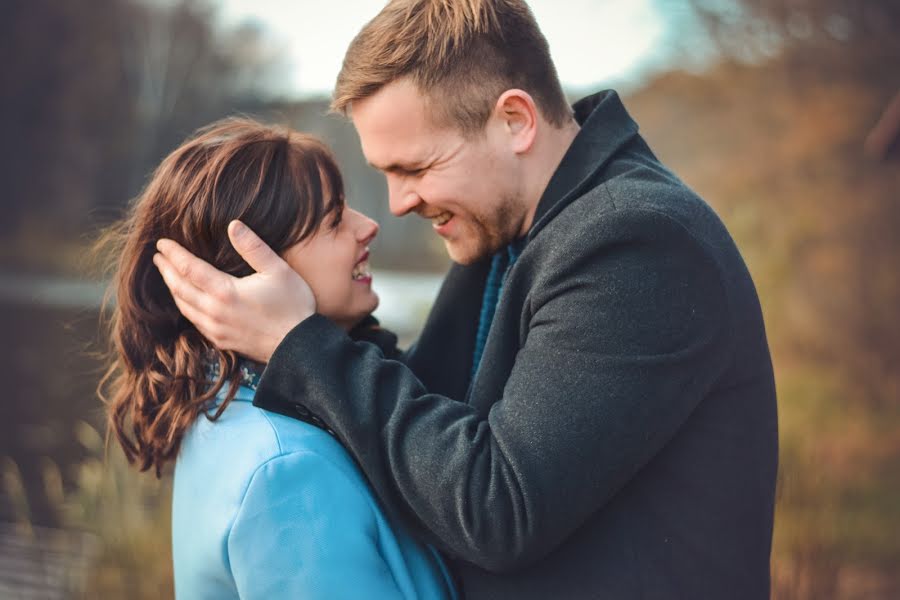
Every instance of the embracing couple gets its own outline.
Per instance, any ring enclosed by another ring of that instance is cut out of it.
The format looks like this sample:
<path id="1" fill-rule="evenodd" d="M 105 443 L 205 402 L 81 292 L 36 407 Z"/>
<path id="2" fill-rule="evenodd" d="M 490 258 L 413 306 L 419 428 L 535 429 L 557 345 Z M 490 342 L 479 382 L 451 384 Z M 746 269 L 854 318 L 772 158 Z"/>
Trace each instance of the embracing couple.
<path id="1" fill-rule="evenodd" d="M 352 119 L 367 160 L 387 177 L 391 213 L 429 218 L 454 261 L 416 344 L 404 352 L 370 315 L 378 303 L 366 262 L 378 225 L 346 205 L 339 171 L 329 150 L 309 135 L 233 118 L 199 132 L 163 161 L 120 231 L 113 337 L 117 355 L 110 374 L 110 422 L 129 458 L 146 471 L 174 461 L 173 544 L 176 593 L 179 598 L 735 599 L 767 597 L 778 444 L 773 374 L 756 290 L 736 246 L 715 213 L 656 159 L 614 92 L 603 92 L 567 105 L 545 39 L 522 0 L 393 0 L 359 33 L 349 48 L 335 89 L 333 108 Z"/>

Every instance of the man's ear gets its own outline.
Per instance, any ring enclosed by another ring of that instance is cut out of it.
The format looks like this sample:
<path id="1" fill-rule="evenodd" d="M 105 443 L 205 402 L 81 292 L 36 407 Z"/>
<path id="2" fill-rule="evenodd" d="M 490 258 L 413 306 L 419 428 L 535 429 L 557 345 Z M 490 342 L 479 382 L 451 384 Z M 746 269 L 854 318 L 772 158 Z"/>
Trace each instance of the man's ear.
<path id="1" fill-rule="evenodd" d="M 528 152 L 532 147 L 536 138 L 539 116 L 536 105 L 532 97 L 525 91 L 518 89 L 511 89 L 504 92 L 498 99 L 495 105 L 495 114 L 505 128 L 505 132 L 510 136 L 513 151 L 519 154 Z"/>

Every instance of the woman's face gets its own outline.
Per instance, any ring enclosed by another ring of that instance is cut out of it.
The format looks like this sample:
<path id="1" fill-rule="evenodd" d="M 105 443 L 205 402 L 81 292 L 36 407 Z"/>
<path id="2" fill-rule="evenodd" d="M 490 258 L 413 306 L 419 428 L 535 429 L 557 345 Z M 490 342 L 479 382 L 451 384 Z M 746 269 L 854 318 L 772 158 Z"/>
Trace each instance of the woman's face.
<path id="1" fill-rule="evenodd" d="M 372 280 L 368 262 L 369 251 L 367 246 L 375 237 L 378 231 L 377 223 L 355 210 L 345 207 L 341 222 L 334 229 L 327 218 L 313 236 L 287 249 L 282 255 L 291 268 L 303 277 L 310 286 L 317 301 L 317 312 L 329 318 L 348 330 L 378 307 L 379 298 L 371 288 Z"/>

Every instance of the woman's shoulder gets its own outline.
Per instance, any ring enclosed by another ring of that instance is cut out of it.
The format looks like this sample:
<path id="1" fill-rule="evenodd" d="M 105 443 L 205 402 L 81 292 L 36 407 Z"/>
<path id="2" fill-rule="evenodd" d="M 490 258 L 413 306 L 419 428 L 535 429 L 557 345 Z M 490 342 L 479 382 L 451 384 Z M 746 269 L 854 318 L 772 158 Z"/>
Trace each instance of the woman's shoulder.
<path id="1" fill-rule="evenodd" d="M 172 507 L 173 555 L 176 566 L 176 578 L 184 579 L 182 588 L 212 572 L 219 579 L 248 577 L 254 581 L 246 585 L 259 585 L 259 577 L 270 577 L 274 583 L 286 578 L 299 585 L 300 579 L 292 575 L 299 562 L 314 562 L 317 567 L 330 566 L 337 572 L 338 561 L 306 542 L 310 539 L 325 539 L 344 555 L 350 549 L 373 548 L 378 529 L 377 505 L 349 454 L 326 432 L 311 425 L 253 407 L 251 395 L 235 398 L 214 422 L 201 416 L 194 424 L 183 442 L 176 465 Z M 274 568 L 280 560 L 286 568 Z"/>
<path id="2" fill-rule="evenodd" d="M 252 395 L 243 389 L 216 420 L 211 420 L 201 416 L 193 425 L 183 440 L 176 462 L 173 495 L 173 524 L 175 532 L 202 531 L 220 541 L 225 538 L 239 515 L 266 512 L 280 514 L 274 507 L 281 505 L 304 506 L 313 498 L 334 498 L 330 490 L 341 489 L 342 506 L 323 501 L 318 504 L 330 510 L 344 510 L 355 519 L 371 520 L 375 502 L 362 475 L 347 451 L 328 433 L 310 424 L 265 411 L 252 405 Z M 181 546 L 192 547 L 200 542 L 182 534 L 174 533 Z"/>

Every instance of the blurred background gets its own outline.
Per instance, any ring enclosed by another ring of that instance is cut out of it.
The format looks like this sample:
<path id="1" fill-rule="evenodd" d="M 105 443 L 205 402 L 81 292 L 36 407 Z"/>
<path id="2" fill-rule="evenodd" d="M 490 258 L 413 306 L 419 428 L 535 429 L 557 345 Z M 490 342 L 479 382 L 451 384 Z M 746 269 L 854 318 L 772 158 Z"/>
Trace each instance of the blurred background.
<path id="1" fill-rule="evenodd" d="M 0 397 L 0 598 L 156 598 L 172 596 L 169 512 L 170 480 L 128 469 L 117 446 L 104 447 L 103 408 L 94 391 L 100 374 L 98 316 L 104 284 L 87 266 L 86 251 L 101 228 L 120 216 L 160 159 L 197 127 L 229 114 L 247 114 L 318 134 L 334 148 L 347 178 L 350 204 L 381 222 L 382 232 L 372 251 L 382 320 L 409 341 L 425 315 L 449 262 L 427 223 L 390 217 L 382 177 L 366 167 L 351 125 L 327 113 L 328 96 L 348 42 L 383 4 L 376 0 L 92 0 L 89 4 L 51 0 L 4 0 L 0 30 L 0 360 L 9 378 Z M 571 98 L 615 86 L 657 154 L 718 211 L 738 242 L 760 291 L 777 375 L 780 414 L 781 458 L 772 566 L 774 598 L 898 598 L 900 590 L 900 204 L 900 0 L 532 0 L 532 5 Z"/>

